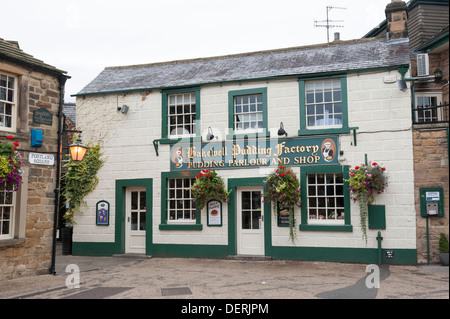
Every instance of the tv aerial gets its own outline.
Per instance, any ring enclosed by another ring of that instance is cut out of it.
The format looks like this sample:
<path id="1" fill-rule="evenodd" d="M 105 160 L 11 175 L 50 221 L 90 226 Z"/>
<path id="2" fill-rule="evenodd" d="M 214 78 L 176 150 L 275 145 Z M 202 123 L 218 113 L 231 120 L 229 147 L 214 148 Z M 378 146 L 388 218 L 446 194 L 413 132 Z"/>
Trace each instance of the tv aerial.
<path id="1" fill-rule="evenodd" d="M 329 12 L 333 9 L 340 9 L 345 10 L 348 8 L 330 6 L 326 6 L 326 20 L 314 20 L 314 27 L 323 27 L 327 28 L 327 41 L 329 44 L 329 29 L 332 28 L 343 28 L 343 25 L 335 24 L 330 24 L 333 23 L 340 23 L 345 21 L 343 20 L 330 20 L 329 17 Z M 322 24 L 325 23 L 327 24 Z"/>

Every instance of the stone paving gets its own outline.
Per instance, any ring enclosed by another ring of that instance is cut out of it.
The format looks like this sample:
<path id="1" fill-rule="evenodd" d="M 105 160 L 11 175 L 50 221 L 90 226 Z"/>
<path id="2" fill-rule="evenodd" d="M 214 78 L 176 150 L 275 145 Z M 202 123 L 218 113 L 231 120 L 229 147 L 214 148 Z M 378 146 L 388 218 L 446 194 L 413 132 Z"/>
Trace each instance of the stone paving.
<path id="1" fill-rule="evenodd" d="M 363 264 L 274 260 L 266 261 L 183 258 L 146 258 L 57 256 L 57 276 L 47 275 L 19 278 L 0 283 L 0 298 L 47 299 L 195 299 L 360 299 L 449 299 L 449 284 L 448 267 L 436 266 L 411 266 L 381 265 L 379 269 L 379 287 L 367 288 L 374 285 L 374 271 Z M 70 274 L 65 272 L 66 266 L 76 264 L 80 269 L 79 279 L 81 283 L 79 288 L 66 288 L 66 280 Z"/>

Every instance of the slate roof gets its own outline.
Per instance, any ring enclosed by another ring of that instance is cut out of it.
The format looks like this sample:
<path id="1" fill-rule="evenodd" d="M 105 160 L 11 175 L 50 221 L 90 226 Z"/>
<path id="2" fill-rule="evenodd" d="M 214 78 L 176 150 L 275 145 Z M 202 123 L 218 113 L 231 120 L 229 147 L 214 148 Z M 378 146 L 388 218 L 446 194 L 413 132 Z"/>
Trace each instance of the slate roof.
<path id="1" fill-rule="evenodd" d="M 90 83 L 75 95 L 80 95 L 154 89 L 193 86 L 197 85 L 245 80 L 265 79 L 275 77 L 289 77 L 303 75 L 354 70 L 391 67 L 409 64 L 409 48 L 407 39 L 389 42 L 383 39 L 359 39 L 350 41 L 338 41 L 328 44 L 290 48 L 225 56 L 140 65 L 112 67 L 107 67 Z"/>
<path id="2" fill-rule="evenodd" d="M 43 61 L 36 58 L 31 55 L 26 53 L 21 49 L 16 41 L 7 41 L 1 38 L 0 39 L 0 59 L 4 59 L 20 64 L 24 64 L 24 65 L 54 74 L 66 74 L 67 72 L 45 63 Z"/>

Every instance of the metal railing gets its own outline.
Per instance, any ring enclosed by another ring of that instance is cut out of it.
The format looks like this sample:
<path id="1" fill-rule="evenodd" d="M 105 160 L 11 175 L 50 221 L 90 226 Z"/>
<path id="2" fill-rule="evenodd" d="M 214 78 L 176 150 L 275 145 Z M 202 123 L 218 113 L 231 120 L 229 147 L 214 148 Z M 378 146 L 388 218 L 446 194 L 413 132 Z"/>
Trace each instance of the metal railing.
<path id="1" fill-rule="evenodd" d="M 421 107 L 413 108 L 413 115 L 412 113 L 413 120 L 413 124 L 422 124 L 427 123 L 431 124 L 438 123 L 449 123 L 449 102 L 440 103 L 440 105 Z"/>

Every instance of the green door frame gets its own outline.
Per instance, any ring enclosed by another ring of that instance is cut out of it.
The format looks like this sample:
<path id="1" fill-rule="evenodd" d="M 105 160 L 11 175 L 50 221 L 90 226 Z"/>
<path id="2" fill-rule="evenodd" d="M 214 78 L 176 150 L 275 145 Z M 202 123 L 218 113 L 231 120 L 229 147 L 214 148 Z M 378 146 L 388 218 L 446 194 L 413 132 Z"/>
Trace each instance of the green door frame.
<path id="1" fill-rule="evenodd" d="M 152 247 L 153 243 L 152 238 L 152 228 L 153 220 L 152 222 L 153 192 L 153 179 L 136 179 L 116 180 L 115 189 L 115 196 L 116 200 L 115 211 L 115 235 L 114 252 L 117 254 L 125 254 L 125 210 L 126 201 L 125 199 L 127 187 L 146 187 L 146 255 L 150 255 L 152 251 Z"/>
<path id="2" fill-rule="evenodd" d="M 228 179 L 228 189 L 233 191 L 230 194 L 230 201 L 228 205 L 228 255 L 233 256 L 237 254 L 237 220 L 236 216 L 237 204 L 237 198 L 236 193 L 237 187 L 248 186 L 262 186 L 264 189 L 264 183 L 265 177 L 259 178 L 242 178 Z M 271 207 L 270 203 L 264 203 L 264 240 L 265 256 L 272 256 L 272 246 L 271 223 Z"/>

